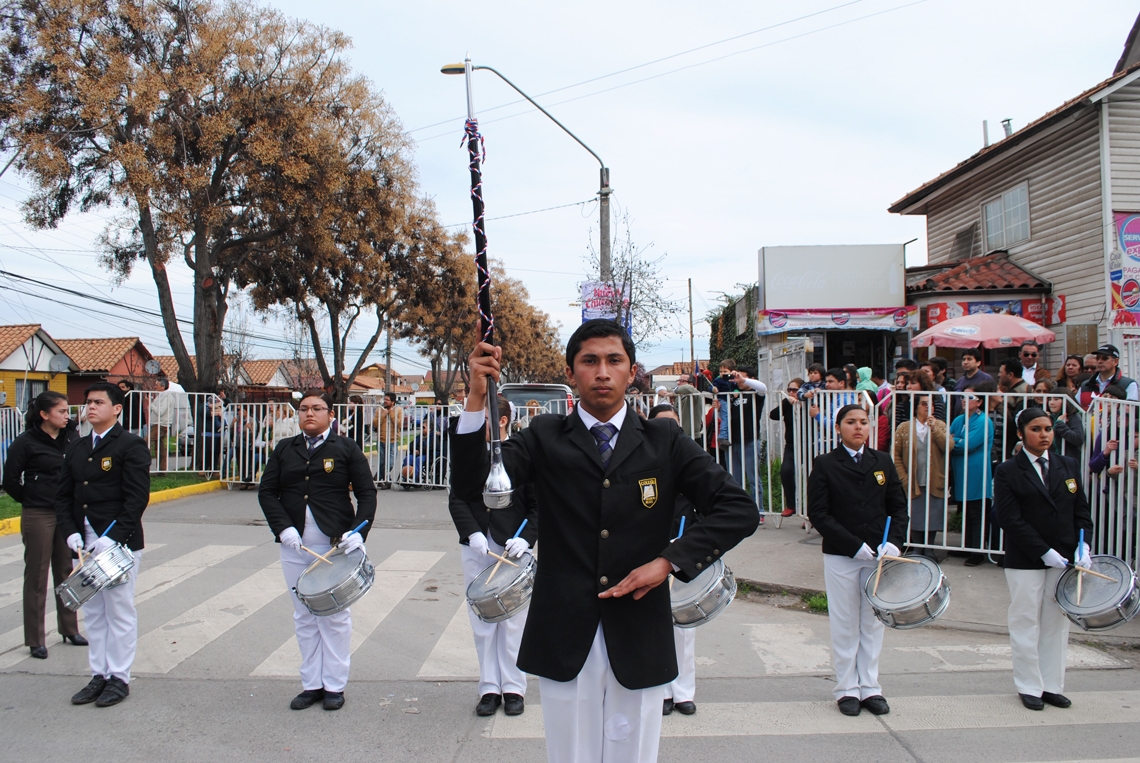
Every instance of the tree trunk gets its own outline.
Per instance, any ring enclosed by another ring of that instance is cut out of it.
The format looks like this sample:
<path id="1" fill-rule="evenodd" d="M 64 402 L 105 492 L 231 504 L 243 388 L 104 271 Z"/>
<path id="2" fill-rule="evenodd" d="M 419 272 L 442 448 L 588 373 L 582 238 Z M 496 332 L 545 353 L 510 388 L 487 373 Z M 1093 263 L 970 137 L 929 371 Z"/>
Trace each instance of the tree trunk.
<path id="1" fill-rule="evenodd" d="M 178 379 L 173 380 L 193 390 L 196 381 L 194 369 L 179 328 L 168 275 L 165 264 L 159 257 L 157 238 L 149 205 L 145 198 L 135 197 L 139 212 L 139 225 L 143 240 L 145 253 L 156 287 L 164 329 L 178 368 Z"/>

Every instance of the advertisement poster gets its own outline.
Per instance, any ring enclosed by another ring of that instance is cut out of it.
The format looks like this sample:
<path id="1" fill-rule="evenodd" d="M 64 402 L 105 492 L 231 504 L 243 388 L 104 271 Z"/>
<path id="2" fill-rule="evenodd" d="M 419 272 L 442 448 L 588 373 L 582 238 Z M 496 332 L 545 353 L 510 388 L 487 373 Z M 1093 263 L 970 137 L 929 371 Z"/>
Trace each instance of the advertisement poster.
<path id="1" fill-rule="evenodd" d="M 1025 318 L 1043 326 L 1056 325 L 1065 322 L 1065 295 L 1054 295 L 1045 299 L 1044 303 L 1039 299 L 936 303 L 926 306 L 928 327 L 965 315 L 984 313 L 993 314 L 1007 314 Z"/>
<path id="2" fill-rule="evenodd" d="M 1109 265 L 1112 296 L 1112 326 L 1140 326 L 1140 214 L 1115 212 L 1114 215 L 1116 227 L 1118 249 L 1112 253 Z"/>
<path id="3" fill-rule="evenodd" d="M 918 330 L 918 309 L 916 305 L 897 308 L 887 308 L 835 310 L 761 310 L 757 312 L 757 335 L 765 335 L 812 329 L 857 329 Z"/>
<path id="4" fill-rule="evenodd" d="M 614 285 L 606 282 L 583 282 L 581 286 L 580 301 L 582 312 L 582 322 L 593 319 L 604 318 L 616 320 L 628 329 L 626 318 L 629 312 L 630 300 L 629 284 L 622 284 L 620 301 L 621 311 L 619 316 L 617 309 L 619 301 Z"/>

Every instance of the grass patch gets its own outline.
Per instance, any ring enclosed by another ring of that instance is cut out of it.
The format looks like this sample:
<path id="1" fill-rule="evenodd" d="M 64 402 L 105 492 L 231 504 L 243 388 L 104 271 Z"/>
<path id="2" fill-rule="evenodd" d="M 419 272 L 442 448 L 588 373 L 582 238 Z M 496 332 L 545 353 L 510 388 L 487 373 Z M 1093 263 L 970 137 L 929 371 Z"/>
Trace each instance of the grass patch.
<path id="1" fill-rule="evenodd" d="M 12 497 L 6 494 L 0 494 L 0 520 L 12 518 L 20 515 L 21 507 Z"/>
<path id="2" fill-rule="evenodd" d="M 754 591 L 758 591 L 759 590 L 748 583 L 737 580 L 737 586 L 738 588 L 737 595 L 740 596 L 746 595 Z"/>
<path id="3" fill-rule="evenodd" d="M 811 611 L 826 614 L 828 610 L 827 598 L 825 593 L 820 593 L 816 594 L 804 594 L 801 598 Z"/>
<path id="4" fill-rule="evenodd" d="M 150 491 L 153 492 L 187 486 L 206 482 L 207 480 L 196 473 L 191 472 L 189 473 L 179 473 L 157 474 L 151 476 Z"/>
<path id="5" fill-rule="evenodd" d="M 956 510 L 958 511 L 949 512 L 947 516 L 947 527 L 949 532 L 961 532 L 962 530 L 963 515 L 961 510 Z"/>

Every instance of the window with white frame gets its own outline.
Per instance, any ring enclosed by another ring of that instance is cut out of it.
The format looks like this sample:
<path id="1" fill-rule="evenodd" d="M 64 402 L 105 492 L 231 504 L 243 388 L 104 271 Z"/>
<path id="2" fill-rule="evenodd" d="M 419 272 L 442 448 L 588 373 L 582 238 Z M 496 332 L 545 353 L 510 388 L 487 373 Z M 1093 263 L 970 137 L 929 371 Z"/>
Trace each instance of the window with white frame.
<path id="1" fill-rule="evenodd" d="M 1030 238 L 1028 195 L 1028 183 L 1023 183 L 983 205 L 983 218 L 985 225 L 986 252 L 1002 249 L 1007 249 Z"/>

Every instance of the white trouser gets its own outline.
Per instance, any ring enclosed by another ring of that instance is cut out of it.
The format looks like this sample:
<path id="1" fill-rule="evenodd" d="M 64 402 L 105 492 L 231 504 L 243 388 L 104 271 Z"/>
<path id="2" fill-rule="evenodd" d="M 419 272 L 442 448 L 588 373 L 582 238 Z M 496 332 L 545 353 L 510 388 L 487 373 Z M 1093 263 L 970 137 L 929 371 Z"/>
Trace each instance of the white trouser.
<path id="1" fill-rule="evenodd" d="M 1005 573 L 1011 597 L 1008 619 L 1012 657 L 1014 682 L 1018 693 L 1039 697 L 1043 691 L 1059 694 L 1063 692 L 1069 621 L 1055 600 L 1057 582 L 1064 570 L 1050 568 L 1042 570 L 1005 569 Z"/>
<path id="2" fill-rule="evenodd" d="M 511 693 L 525 696 L 526 686 L 526 675 L 517 666 L 517 658 L 529 607 L 525 608 L 506 620 L 496 623 L 483 622 L 468 606 L 468 611 L 480 664 L 479 695 Z M 497 561 L 485 554 L 478 554 L 467 545 L 461 545 L 461 558 L 466 588 L 485 567 Z M 488 536 L 488 547 L 493 552 L 503 556 L 505 550 Z M 508 569 L 499 568 L 505 582 L 510 578 L 505 574 Z"/>
<path id="3" fill-rule="evenodd" d="M 668 693 L 675 703 L 695 700 L 695 642 L 696 628 L 682 628 L 674 626 L 675 644 L 679 675 L 670 685 Z"/>
<path id="4" fill-rule="evenodd" d="M 282 568 L 294 608 L 294 626 L 301 657 L 300 673 L 303 690 L 323 689 L 334 692 L 344 691 L 349 675 L 352 631 L 350 610 L 346 609 L 329 616 L 319 617 L 312 614 L 292 591 L 300 575 L 315 558 L 302 550 L 293 550 L 282 544 L 280 552 Z M 331 549 L 330 538 L 321 532 L 307 509 L 305 531 L 302 535 L 302 544 L 322 555 Z"/>
<path id="5" fill-rule="evenodd" d="M 862 700 L 882 693 L 878 678 L 878 664 L 883 642 L 884 626 L 875 616 L 871 606 L 864 593 L 866 582 L 876 569 L 878 560 L 861 561 L 838 555 L 824 554 L 824 569 L 832 649 L 832 657 L 837 683 L 833 693 L 836 700 L 849 696 Z"/>
<path id="6" fill-rule="evenodd" d="M 662 719 L 661 709 L 668 684 L 634 691 L 623 687 L 616 679 L 611 668 L 602 628 L 599 624 L 590 652 L 578 676 L 567 683 L 540 677 L 540 687 L 548 763 L 653 763 L 657 758 Z"/>
<path id="7" fill-rule="evenodd" d="M 130 669 L 134 661 L 137 644 L 137 613 L 134 602 L 135 588 L 143 551 L 133 551 L 134 564 L 128 575 L 127 582 L 117 587 L 106 589 L 96 594 L 83 605 L 83 611 L 89 645 L 89 665 L 93 676 L 116 677 L 126 683 L 130 683 Z M 90 547 L 98 537 L 85 518 L 84 523 L 85 546 Z"/>

